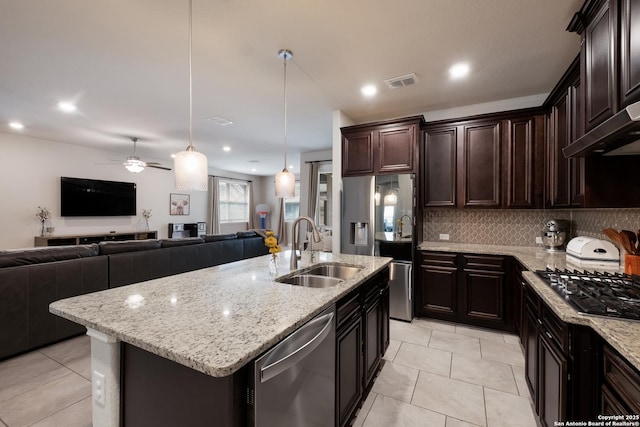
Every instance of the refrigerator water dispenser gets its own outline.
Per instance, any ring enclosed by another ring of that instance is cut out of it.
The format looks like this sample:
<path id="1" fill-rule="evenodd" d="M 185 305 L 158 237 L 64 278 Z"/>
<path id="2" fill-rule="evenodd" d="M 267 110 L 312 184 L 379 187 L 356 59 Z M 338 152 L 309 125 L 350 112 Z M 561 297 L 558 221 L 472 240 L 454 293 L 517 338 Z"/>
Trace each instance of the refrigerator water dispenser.
<path id="1" fill-rule="evenodd" d="M 350 225 L 350 243 L 357 246 L 367 246 L 369 243 L 368 239 L 369 229 L 369 223 L 361 222 L 351 222 Z"/>

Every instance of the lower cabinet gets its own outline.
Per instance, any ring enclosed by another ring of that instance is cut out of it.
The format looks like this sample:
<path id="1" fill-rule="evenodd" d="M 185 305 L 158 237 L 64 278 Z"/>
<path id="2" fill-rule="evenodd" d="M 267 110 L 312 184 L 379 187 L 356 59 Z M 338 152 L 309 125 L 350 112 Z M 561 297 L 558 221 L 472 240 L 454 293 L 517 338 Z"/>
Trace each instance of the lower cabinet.
<path id="1" fill-rule="evenodd" d="M 420 279 L 416 299 L 418 307 L 414 309 L 419 316 L 430 317 L 503 330 L 513 330 L 513 324 L 508 314 L 511 301 L 511 292 L 507 285 L 508 257 L 498 256 L 429 252 L 421 252 Z"/>
<path id="2" fill-rule="evenodd" d="M 340 300 L 337 304 L 336 358 L 336 426 L 342 426 L 348 425 L 358 409 L 380 366 L 381 361 L 389 343 L 389 270 L 385 269 L 358 289 Z"/>
<path id="3" fill-rule="evenodd" d="M 627 414 L 636 416 L 640 414 L 640 373 L 612 348 L 606 344 L 603 347 L 603 363 L 602 365 L 603 383 L 601 387 L 601 398 L 600 413 L 607 415 L 614 415 Z M 629 420 L 638 421 L 637 417 Z"/>
<path id="4" fill-rule="evenodd" d="M 576 421 L 595 420 L 599 412 L 597 402 L 598 376 L 593 374 L 597 369 L 600 350 L 598 337 L 590 328 L 579 325 L 568 324 L 560 320 L 527 284 L 524 288 L 523 327 L 525 354 L 525 376 L 536 412 L 543 427 L 552 427 L 558 421 Z"/>

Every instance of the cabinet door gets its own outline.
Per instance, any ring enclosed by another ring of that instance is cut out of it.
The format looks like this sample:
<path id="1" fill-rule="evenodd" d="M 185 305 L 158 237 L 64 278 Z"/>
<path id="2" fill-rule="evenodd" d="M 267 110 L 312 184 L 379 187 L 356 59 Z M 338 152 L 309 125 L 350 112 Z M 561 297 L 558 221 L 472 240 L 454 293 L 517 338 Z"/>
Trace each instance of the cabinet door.
<path id="1" fill-rule="evenodd" d="M 425 132 L 425 143 L 423 167 L 424 185 L 424 206 L 429 207 L 456 206 L 456 172 L 457 126 L 453 127 Z"/>
<path id="2" fill-rule="evenodd" d="M 525 310 L 523 316 L 523 324 L 525 340 L 524 339 L 525 355 L 525 377 L 533 403 L 534 408 L 538 412 L 538 334 L 539 326 L 537 316 L 530 305 L 525 304 Z"/>
<path id="3" fill-rule="evenodd" d="M 501 149 L 500 122 L 489 123 L 464 126 L 464 131 L 462 145 L 462 153 L 463 157 L 460 182 L 458 186 L 462 185 L 462 190 L 458 192 L 463 201 L 457 205 L 467 207 L 500 207 L 500 157 Z"/>
<path id="4" fill-rule="evenodd" d="M 605 1 L 600 9 L 586 28 L 584 34 L 583 50 L 581 58 L 581 79 L 585 86 L 585 127 L 587 131 L 611 117 L 616 110 L 616 89 L 614 81 L 615 69 L 614 44 L 615 22 L 609 1 Z"/>
<path id="5" fill-rule="evenodd" d="M 382 174 L 411 173 L 415 172 L 415 152 L 417 140 L 417 125 L 408 125 L 378 130 L 377 170 L 375 174 Z"/>
<path id="6" fill-rule="evenodd" d="M 420 293 L 421 297 L 420 304 L 420 316 L 439 318 L 445 320 L 456 320 L 457 312 L 457 268 L 423 265 L 421 268 L 421 274 Z"/>
<path id="7" fill-rule="evenodd" d="M 505 151 L 506 156 L 505 169 L 505 207 L 510 208 L 532 208 L 536 207 L 534 188 L 535 182 L 534 156 L 535 152 L 535 119 L 533 117 L 506 121 L 508 126 Z"/>
<path id="8" fill-rule="evenodd" d="M 381 296 L 382 317 L 381 338 L 382 345 L 381 352 L 381 356 L 385 356 L 384 355 L 389 346 L 390 341 L 390 320 L 389 316 L 390 312 L 390 289 L 388 285 L 386 285 L 383 290 Z"/>
<path id="9" fill-rule="evenodd" d="M 497 271 L 489 271 L 469 270 L 465 269 L 462 278 L 462 295 L 463 301 L 461 305 L 464 310 L 462 314 L 467 322 L 480 326 L 493 327 L 501 329 L 506 329 L 505 308 L 504 300 L 505 290 L 505 273 Z"/>
<path id="10" fill-rule="evenodd" d="M 552 108 L 547 138 L 547 157 L 548 167 L 547 184 L 549 200 L 551 207 L 568 207 L 570 204 L 570 171 L 569 160 L 565 158 L 562 149 L 568 145 L 568 118 L 567 114 L 568 110 L 568 97 L 562 97 Z"/>
<path id="11" fill-rule="evenodd" d="M 344 133 L 342 143 L 342 176 L 374 175 L 374 151 L 375 143 L 374 139 L 375 135 L 375 131 L 356 131 L 358 132 Z"/>
<path id="12" fill-rule="evenodd" d="M 337 415 L 338 419 L 336 425 L 341 426 L 346 425 L 361 399 L 363 391 L 363 386 L 362 377 L 363 369 L 362 362 L 363 358 L 362 351 L 362 324 L 361 317 L 358 315 L 355 319 L 339 330 L 336 336 L 336 399 Z"/>
<path id="13" fill-rule="evenodd" d="M 366 389 L 374 377 L 380 363 L 382 346 L 381 339 L 382 307 L 379 296 L 369 302 L 365 308 L 364 321 L 364 341 L 363 345 L 364 351 L 364 388 Z"/>
<path id="14" fill-rule="evenodd" d="M 620 77 L 620 103 L 621 109 L 634 102 L 640 101 L 640 2 L 632 0 L 620 0 L 619 4 L 620 10 Z"/>
<path id="15" fill-rule="evenodd" d="M 542 426 L 547 427 L 554 426 L 554 422 L 566 420 L 567 400 L 567 388 L 568 384 L 567 373 L 567 359 L 555 345 L 551 339 L 546 336 L 548 332 L 543 329 L 543 333 L 539 333 L 539 415 Z"/>
<path id="16" fill-rule="evenodd" d="M 583 102 L 579 79 L 570 86 L 568 95 L 570 102 L 568 106 L 569 110 L 569 121 L 570 125 L 569 132 L 569 143 L 573 142 L 584 134 L 583 115 Z M 570 178 L 570 204 L 573 206 L 583 206 L 585 194 L 585 158 L 574 158 L 569 160 Z"/>

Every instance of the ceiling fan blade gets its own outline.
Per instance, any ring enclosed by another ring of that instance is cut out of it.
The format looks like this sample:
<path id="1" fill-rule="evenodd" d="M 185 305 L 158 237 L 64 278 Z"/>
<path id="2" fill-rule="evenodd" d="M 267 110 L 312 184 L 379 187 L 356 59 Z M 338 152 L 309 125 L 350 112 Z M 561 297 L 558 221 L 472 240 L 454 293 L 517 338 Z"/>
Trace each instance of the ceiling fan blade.
<path id="1" fill-rule="evenodd" d="M 169 171 L 173 170 L 171 168 L 165 167 L 159 164 L 153 164 L 147 163 L 146 166 L 152 168 L 160 169 Z"/>

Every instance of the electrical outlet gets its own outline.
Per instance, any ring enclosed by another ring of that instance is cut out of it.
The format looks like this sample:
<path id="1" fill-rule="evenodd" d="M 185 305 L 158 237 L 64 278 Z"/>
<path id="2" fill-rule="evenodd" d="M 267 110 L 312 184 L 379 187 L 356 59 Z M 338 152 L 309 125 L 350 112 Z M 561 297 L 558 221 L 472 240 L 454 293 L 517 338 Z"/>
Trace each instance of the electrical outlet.
<path id="1" fill-rule="evenodd" d="M 543 240 L 542 237 L 538 236 L 535 239 L 535 243 L 538 244 L 543 244 Z"/>
<path id="2" fill-rule="evenodd" d="M 94 370 L 92 377 L 92 389 L 93 399 L 95 403 L 104 406 L 105 404 L 105 391 L 106 387 L 104 374 Z"/>
<path id="3" fill-rule="evenodd" d="M 439 234 L 439 240 L 447 240 L 448 242 L 449 238 L 449 234 Z"/>

